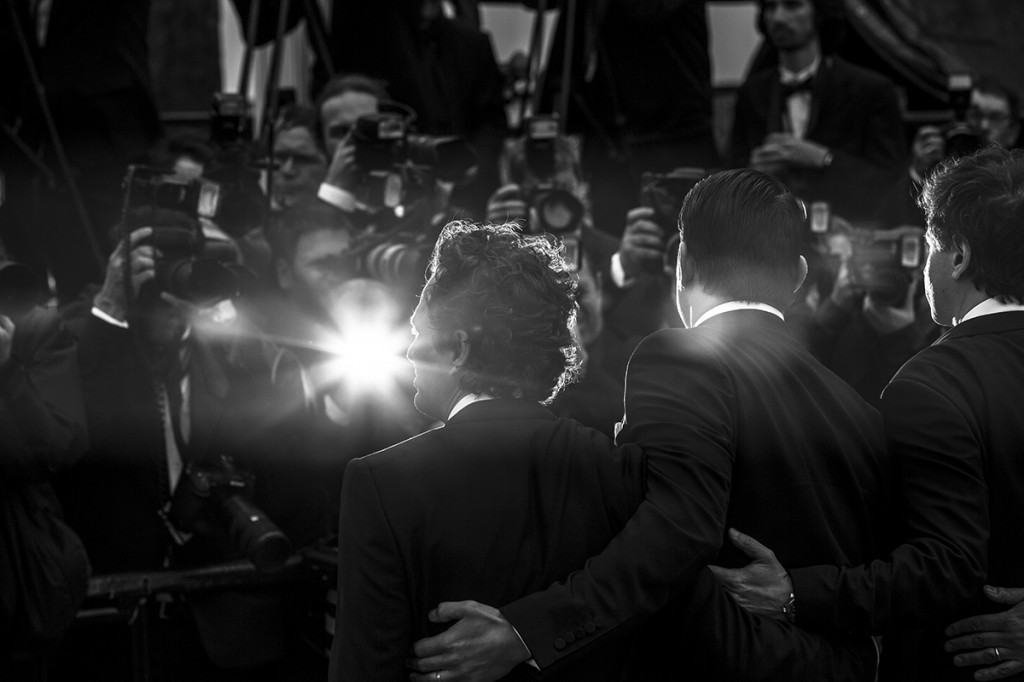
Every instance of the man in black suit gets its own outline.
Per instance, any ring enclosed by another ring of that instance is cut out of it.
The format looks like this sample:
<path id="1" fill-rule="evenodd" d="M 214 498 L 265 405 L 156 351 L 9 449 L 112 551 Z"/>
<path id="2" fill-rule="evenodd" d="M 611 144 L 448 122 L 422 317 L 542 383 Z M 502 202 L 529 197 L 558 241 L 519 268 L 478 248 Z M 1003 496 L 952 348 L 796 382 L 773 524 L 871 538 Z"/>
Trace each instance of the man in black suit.
<path id="1" fill-rule="evenodd" d="M 776 538 L 780 555 L 834 557 L 839 564 L 850 564 L 878 549 L 885 508 L 886 456 L 880 415 L 788 335 L 782 313 L 807 271 L 800 251 L 803 216 L 798 200 L 780 183 L 760 171 L 744 169 L 716 174 L 697 184 L 687 197 L 680 216 L 681 242 L 677 266 L 677 304 L 687 330 L 661 330 L 641 342 L 630 361 L 626 374 L 625 415 L 618 442 L 639 444 L 648 458 L 646 499 L 618 536 L 583 569 L 543 591 L 509 603 L 483 624 L 478 608 L 461 604 L 442 604 L 441 620 L 462 619 L 447 634 L 417 643 L 418 669 L 453 671 L 458 679 L 489 680 L 502 672 L 500 657 L 532 658 L 545 674 L 671 606 L 653 622 L 643 637 L 655 645 L 643 650 L 634 674 L 644 680 L 657 671 L 696 670 L 707 679 L 872 679 L 876 656 L 870 642 L 815 641 L 791 626 L 768 619 L 746 620 L 722 603 L 702 568 L 713 560 L 736 564 L 741 556 L 725 539 L 726 527 L 742 519 Z"/>
<path id="2" fill-rule="evenodd" d="M 405 661 L 415 640 L 443 629 L 427 612 L 441 600 L 472 599 L 502 603 L 539 589 L 581 565 L 610 540 L 642 498 L 642 461 L 635 447 L 615 448 L 610 438 L 570 420 L 558 418 L 543 406 L 573 377 L 578 368 L 577 345 L 570 325 L 577 309 L 575 279 L 556 250 L 543 236 L 523 236 L 514 224 L 484 226 L 455 222 L 445 227 L 434 249 L 427 282 L 411 322 L 415 336 L 407 354 L 415 369 L 416 408 L 446 425 L 348 464 L 341 501 L 336 631 L 331 658 L 330 680 L 408 680 Z M 623 640 L 568 668 L 560 679 L 612 680 L 624 662 L 628 640 Z M 522 665 L 510 679 L 528 679 Z"/>
<path id="3" fill-rule="evenodd" d="M 895 88 L 887 79 L 829 54 L 841 13 L 836 0 L 761 0 L 758 26 L 778 52 L 779 68 L 762 70 L 749 76 L 738 91 L 730 147 L 734 167 L 750 166 L 779 176 L 806 202 L 827 201 L 835 213 L 853 221 L 871 218 L 883 193 L 903 170 L 905 155 L 902 121 Z"/>
<path id="4" fill-rule="evenodd" d="M 882 632 L 892 628 L 925 628 L 917 642 L 900 632 L 892 673 L 900 679 L 970 679 L 970 674 L 953 666 L 998 664 L 976 679 L 993 679 L 1024 671 L 1020 644 L 1001 632 L 1013 614 L 990 621 L 969 619 L 944 633 L 942 627 L 958 616 L 998 611 L 999 592 L 982 592 L 983 585 L 1019 585 L 1024 577 L 1024 552 L 1021 547 L 1024 513 L 1021 462 L 1024 426 L 1017 407 L 1024 392 L 1024 279 L 1020 265 L 1024 252 L 1022 184 L 1024 180 L 1024 152 L 990 148 L 976 155 L 946 163 L 926 181 L 921 203 L 927 214 L 929 254 L 925 270 L 926 293 L 935 323 L 953 328 L 903 366 L 883 392 L 882 407 L 889 442 L 900 473 L 903 543 L 884 559 L 853 568 L 817 566 L 792 570 L 792 581 L 774 579 L 786 571 L 761 551 L 763 572 L 754 568 L 720 574 L 738 597 L 756 611 L 777 607 L 783 593 L 797 596 L 801 627 Z M 953 659 L 942 649 L 945 636 L 958 635 L 947 649 L 968 652 Z"/>

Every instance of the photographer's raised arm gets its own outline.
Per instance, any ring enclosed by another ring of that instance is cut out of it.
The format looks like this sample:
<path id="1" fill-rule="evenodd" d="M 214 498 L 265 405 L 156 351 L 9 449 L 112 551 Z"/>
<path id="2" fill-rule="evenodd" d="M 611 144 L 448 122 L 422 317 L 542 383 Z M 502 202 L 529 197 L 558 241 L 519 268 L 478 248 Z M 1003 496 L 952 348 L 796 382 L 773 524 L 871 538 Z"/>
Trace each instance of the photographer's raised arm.
<path id="1" fill-rule="evenodd" d="M 94 313 L 113 324 L 121 325 L 126 323 L 128 309 L 131 302 L 126 300 L 126 289 L 124 276 L 126 271 L 126 258 L 130 260 L 129 271 L 131 275 L 131 290 L 137 294 L 143 283 L 155 277 L 155 260 L 159 255 L 154 247 L 142 243 L 154 233 L 151 227 L 142 227 L 130 232 L 127 241 L 121 240 L 109 258 L 102 288 L 93 299 Z"/>

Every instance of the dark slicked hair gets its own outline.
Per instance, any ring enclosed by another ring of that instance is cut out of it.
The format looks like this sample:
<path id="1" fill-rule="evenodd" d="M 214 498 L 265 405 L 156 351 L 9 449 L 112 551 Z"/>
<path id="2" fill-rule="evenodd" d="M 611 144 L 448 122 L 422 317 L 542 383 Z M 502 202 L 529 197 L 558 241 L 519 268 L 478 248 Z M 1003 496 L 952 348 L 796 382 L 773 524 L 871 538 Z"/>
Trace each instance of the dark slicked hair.
<path id="1" fill-rule="evenodd" d="M 579 349 L 572 330 L 577 308 L 577 283 L 557 247 L 542 236 L 524 235 L 516 224 L 488 225 L 457 221 L 448 224 L 438 237 L 428 270 L 430 279 L 422 294 L 431 323 L 441 332 L 439 344 L 446 348 L 456 345 L 455 331 L 464 330 L 469 334 L 470 352 L 461 379 L 461 386 L 472 393 L 485 392 L 500 398 L 521 398 L 549 403 L 564 386 L 576 380 L 579 370 Z"/>
<path id="2" fill-rule="evenodd" d="M 681 239 L 695 262 L 702 285 L 707 291 L 730 299 L 765 303 L 783 310 L 790 304 L 799 276 L 799 259 L 802 249 L 805 214 L 802 203 L 782 183 L 762 172 L 749 169 L 737 169 L 714 174 L 701 181 L 688 193 L 680 213 L 679 224 Z"/>
<path id="3" fill-rule="evenodd" d="M 965 274 L 979 290 L 1005 303 L 1024 303 L 1024 150 L 1005 150 L 992 145 L 972 155 L 943 161 L 926 181 L 918 202 L 925 212 L 929 229 L 929 241 L 943 251 L 966 244 L 970 250 L 970 259 Z"/>
<path id="4" fill-rule="evenodd" d="M 819 43 L 823 54 L 831 54 L 836 51 L 844 38 L 848 23 L 842 0 L 810 0 L 814 13 L 814 19 L 817 30 Z M 761 35 L 766 36 L 764 13 L 764 0 L 760 0 L 756 22 L 756 26 Z"/>

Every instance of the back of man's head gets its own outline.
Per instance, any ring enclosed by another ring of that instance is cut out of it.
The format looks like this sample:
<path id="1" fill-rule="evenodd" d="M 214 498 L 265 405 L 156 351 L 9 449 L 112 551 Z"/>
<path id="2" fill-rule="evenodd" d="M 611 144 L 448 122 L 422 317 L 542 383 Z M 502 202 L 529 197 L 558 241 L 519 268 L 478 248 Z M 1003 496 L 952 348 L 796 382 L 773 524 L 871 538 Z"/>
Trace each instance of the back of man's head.
<path id="1" fill-rule="evenodd" d="M 679 218 L 679 230 L 688 255 L 693 258 L 702 287 L 709 293 L 729 299 L 765 303 L 783 310 L 787 307 L 800 280 L 800 259 L 805 216 L 803 208 L 798 199 L 781 183 L 765 173 L 748 168 L 717 173 L 699 182 L 686 196 Z"/>
<path id="2" fill-rule="evenodd" d="M 945 251 L 957 246 L 969 248 L 970 256 L 964 275 L 980 291 L 1003 302 L 1024 303 L 1024 179 L 1024 151 L 989 147 L 975 154 L 943 162 L 927 180 L 919 201 L 926 214 L 930 247 Z"/>
<path id="3" fill-rule="evenodd" d="M 576 279 L 558 249 L 542 235 L 524 235 L 516 224 L 479 224 L 455 221 L 444 227 L 433 250 L 429 270 L 430 279 L 422 294 L 426 308 L 441 336 L 451 339 L 456 329 L 468 331 L 471 350 L 459 381 L 469 393 L 485 393 L 502 398 L 520 398 L 547 402 L 565 386 L 575 380 L 579 368 L 578 346 L 572 330 L 578 308 Z"/>

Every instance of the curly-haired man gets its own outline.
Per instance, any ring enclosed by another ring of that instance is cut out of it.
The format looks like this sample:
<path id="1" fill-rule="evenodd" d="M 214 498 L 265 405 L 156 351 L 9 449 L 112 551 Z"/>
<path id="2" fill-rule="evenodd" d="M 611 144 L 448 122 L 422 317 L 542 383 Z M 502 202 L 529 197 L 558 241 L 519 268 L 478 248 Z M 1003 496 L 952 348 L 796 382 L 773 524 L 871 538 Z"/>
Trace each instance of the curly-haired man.
<path id="1" fill-rule="evenodd" d="M 572 323 L 578 309 L 576 283 L 557 249 L 543 236 L 523 235 L 515 225 L 483 225 L 455 222 L 443 229 L 433 252 L 426 284 L 412 319 L 415 337 L 407 354 L 415 369 L 416 407 L 445 425 L 349 464 L 344 477 L 340 519 L 337 617 L 330 680 L 408 680 L 405 662 L 416 639 L 442 631 L 427 615 L 439 601 L 468 599 L 499 604 L 542 588 L 574 569 L 606 545 L 633 512 L 642 496 L 642 463 L 636 449 L 616 449 L 608 438 L 573 421 L 556 417 L 544 406 L 576 373 L 578 362 Z M 629 642 L 625 640 L 577 663 L 573 672 L 580 679 L 614 679 Z"/>

